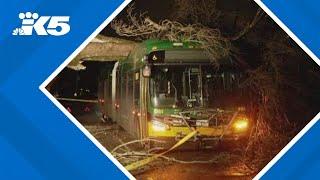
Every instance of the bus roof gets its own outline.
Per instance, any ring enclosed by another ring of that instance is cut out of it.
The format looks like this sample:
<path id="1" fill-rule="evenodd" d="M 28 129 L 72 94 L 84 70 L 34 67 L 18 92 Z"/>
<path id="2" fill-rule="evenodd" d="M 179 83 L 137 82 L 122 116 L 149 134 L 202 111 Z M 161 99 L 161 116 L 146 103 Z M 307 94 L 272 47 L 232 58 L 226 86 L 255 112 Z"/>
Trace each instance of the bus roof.
<path id="1" fill-rule="evenodd" d="M 180 63 L 178 64 L 189 63 L 208 63 L 212 64 L 212 59 L 210 59 L 203 48 L 202 43 L 193 41 L 180 42 L 176 42 L 168 40 L 163 40 L 151 39 L 142 42 L 131 52 L 127 59 L 120 62 L 122 66 L 126 69 L 132 69 L 141 68 L 145 63 L 160 64 L 166 65 L 167 63 L 172 64 Z M 225 66 L 225 65 L 229 66 L 233 64 L 231 58 L 226 57 L 228 58 L 218 59 L 220 65 Z M 149 58 L 154 56 L 155 54 L 158 60 L 150 61 Z M 144 60 L 145 56 L 149 59 Z"/>
<path id="2" fill-rule="evenodd" d="M 145 48 L 146 48 L 147 54 L 148 54 L 154 51 L 164 50 L 183 49 L 201 49 L 202 46 L 201 43 L 193 41 L 184 41 L 186 42 L 180 41 L 173 41 L 165 40 L 149 39 L 151 40 L 147 40 L 142 43 Z"/>

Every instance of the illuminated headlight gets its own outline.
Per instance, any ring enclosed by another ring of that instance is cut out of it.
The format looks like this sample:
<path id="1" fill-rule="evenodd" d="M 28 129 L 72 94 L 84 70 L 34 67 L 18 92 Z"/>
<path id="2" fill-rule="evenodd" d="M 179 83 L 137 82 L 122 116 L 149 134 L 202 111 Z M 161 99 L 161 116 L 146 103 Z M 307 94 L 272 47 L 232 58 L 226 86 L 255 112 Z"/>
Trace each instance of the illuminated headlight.
<path id="1" fill-rule="evenodd" d="M 245 117 L 240 117 L 236 119 L 233 123 L 233 129 L 238 132 L 243 132 L 247 130 L 249 126 L 249 120 Z"/>
<path id="2" fill-rule="evenodd" d="M 151 121 L 153 130 L 158 131 L 164 131 L 169 129 L 169 126 L 167 124 L 160 122 L 156 120 L 153 120 Z"/>

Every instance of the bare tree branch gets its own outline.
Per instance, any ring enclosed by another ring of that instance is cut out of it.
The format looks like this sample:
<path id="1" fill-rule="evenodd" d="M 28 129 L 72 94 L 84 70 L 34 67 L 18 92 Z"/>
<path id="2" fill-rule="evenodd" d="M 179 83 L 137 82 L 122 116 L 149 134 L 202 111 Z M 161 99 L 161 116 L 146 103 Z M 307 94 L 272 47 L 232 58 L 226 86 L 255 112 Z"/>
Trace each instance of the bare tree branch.
<path id="1" fill-rule="evenodd" d="M 117 20 L 113 22 L 111 26 L 115 30 L 118 35 L 126 37 L 134 37 L 139 40 L 151 39 L 152 38 L 160 39 L 164 39 L 172 41 L 193 41 L 201 43 L 203 47 L 207 52 L 210 57 L 214 63 L 217 63 L 217 60 L 225 57 L 230 56 L 231 50 L 231 43 L 225 38 L 221 36 L 219 29 L 209 28 L 200 24 L 191 24 L 185 25 L 176 21 L 172 21 L 167 19 L 157 23 L 152 20 L 144 14 L 133 14 L 133 8 L 132 6 L 127 9 L 129 23 L 126 23 L 122 20 Z"/>
<path id="2" fill-rule="evenodd" d="M 249 24 L 248 22 L 248 25 L 235 35 L 234 36 L 229 38 L 230 40 L 234 41 L 239 39 L 248 33 L 259 21 L 264 15 L 263 9 L 259 8 L 253 19 Z"/>

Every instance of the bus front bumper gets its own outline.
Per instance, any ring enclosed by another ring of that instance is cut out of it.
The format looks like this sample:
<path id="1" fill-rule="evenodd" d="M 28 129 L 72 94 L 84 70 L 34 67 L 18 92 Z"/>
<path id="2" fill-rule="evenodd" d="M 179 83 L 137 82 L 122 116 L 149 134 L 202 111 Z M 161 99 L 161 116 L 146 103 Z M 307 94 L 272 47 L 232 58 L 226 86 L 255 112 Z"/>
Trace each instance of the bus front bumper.
<path id="1" fill-rule="evenodd" d="M 198 133 L 192 138 L 189 141 L 195 142 L 200 141 L 232 141 L 236 141 L 240 139 L 242 139 L 247 136 L 248 129 L 243 130 L 239 132 L 236 131 L 231 128 L 226 128 L 226 126 L 217 126 L 213 127 L 196 127 L 196 129 Z M 176 127 L 172 126 L 167 128 L 160 128 L 156 127 L 151 123 L 149 123 L 148 131 L 148 135 L 150 138 L 163 140 L 166 141 L 172 141 L 176 142 L 183 138 L 185 136 L 192 131 L 189 127 Z"/>

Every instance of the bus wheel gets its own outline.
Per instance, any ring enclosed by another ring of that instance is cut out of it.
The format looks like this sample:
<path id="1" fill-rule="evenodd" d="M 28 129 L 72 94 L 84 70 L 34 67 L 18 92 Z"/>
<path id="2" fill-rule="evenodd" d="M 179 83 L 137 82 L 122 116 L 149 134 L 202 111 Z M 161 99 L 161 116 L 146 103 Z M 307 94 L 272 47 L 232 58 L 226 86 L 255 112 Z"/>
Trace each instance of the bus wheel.
<path id="1" fill-rule="evenodd" d="M 102 121 L 106 123 L 107 122 L 112 122 L 111 118 L 105 114 L 102 114 Z"/>

